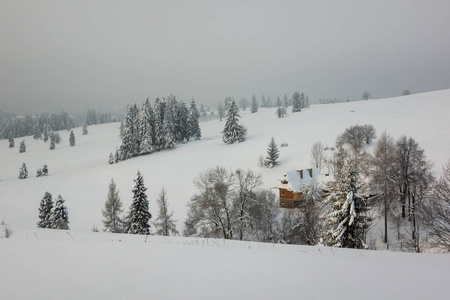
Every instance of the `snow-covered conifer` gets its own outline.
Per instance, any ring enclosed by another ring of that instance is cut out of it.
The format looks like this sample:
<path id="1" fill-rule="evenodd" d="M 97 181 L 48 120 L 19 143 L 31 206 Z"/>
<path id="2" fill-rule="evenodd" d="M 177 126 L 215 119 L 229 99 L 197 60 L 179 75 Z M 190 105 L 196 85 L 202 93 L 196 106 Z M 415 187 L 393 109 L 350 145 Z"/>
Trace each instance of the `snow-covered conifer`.
<path id="1" fill-rule="evenodd" d="M 56 138 L 55 134 L 53 130 L 51 130 L 49 135 L 50 139 L 50 150 L 54 150 L 55 148 L 55 144 Z"/>
<path id="2" fill-rule="evenodd" d="M 20 144 L 19 151 L 19 153 L 23 153 L 26 152 L 26 147 L 25 140 L 22 140 Z"/>
<path id="3" fill-rule="evenodd" d="M 123 210 L 122 207 L 122 203 L 119 196 L 119 192 L 116 187 L 114 180 L 112 179 L 109 185 L 108 190 L 109 188 L 107 199 L 105 203 L 105 207 L 102 212 L 104 219 L 102 220 L 106 231 L 117 233 L 117 232 L 121 232 L 121 225 L 122 221 L 119 215 Z"/>
<path id="4" fill-rule="evenodd" d="M 299 92 L 297 91 L 295 92 L 294 93 L 292 99 L 292 105 L 293 105 L 292 110 L 293 114 L 295 112 L 300 112 L 302 107 L 301 101 L 301 97 Z"/>
<path id="5" fill-rule="evenodd" d="M 114 163 L 118 163 L 120 161 L 119 158 L 119 150 L 117 147 L 115 152 L 114 159 Z"/>
<path id="6" fill-rule="evenodd" d="M 75 140 L 76 142 L 75 137 L 73 130 L 71 130 L 69 139 L 70 145 L 71 146 L 75 146 Z"/>
<path id="7" fill-rule="evenodd" d="M 43 131 L 43 141 L 46 142 L 48 141 L 49 136 L 49 132 L 48 125 L 46 124 L 44 124 Z"/>
<path id="8" fill-rule="evenodd" d="M 159 150 L 163 149 L 164 140 L 163 135 L 163 110 L 162 112 L 163 105 L 162 101 L 158 98 L 156 98 L 154 104 L 154 126 L 153 131 L 154 129 L 154 140 L 153 142 L 155 149 L 159 151 Z"/>
<path id="9" fill-rule="evenodd" d="M 230 106 L 227 113 L 227 118 L 225 126 L 222 132 L 223 136 L 223 141 L 228 144 L 231 144 L 237 142 L 241 142 L 245 140 L 246 128 L 240 125 L 238 119 L 240 117 L 238 113 L 237 107 L 234 101 L 230 103 Z"/>
<path id="10" fill-rule="evenodd" d="M 335 247 L 354 248 L 363 249 L 367 247 L 365 241 L 367 232 L 371 219 L 367 214 L 367 196 L 359 193 L 359 190 L 364 186 L 360 178 L 357 164 L 355 159 L 349 157 L 345 157 L 342 163 L 342 167 L 338 169 L 334 177 L 334 180 L 329 183 L 328 187 L 330 194 L 324 201 L 322 205 L 328 205 L 328 209 L 322 216 L 325 223 L 325 230 L 322 235 L 322 244 L 329 246 Z"/>
<path id="11" fill-rule="evenodd" d="M 43 164 L 45 165 L 42 167 L 42 175 L 44 176 L 48 176 L 48 168 L 47 164 Z"/>
<path id="12" fill-rule="evenodd" d="M 278 163 L 277 160 L 279 157 L 279 151 L 277 146 L 273 137 L 272 137 L 268 147 L 267 150 L 267 155 L 265 160 L 265 164 L 269 167 L 271 168 L 275 166 Z"/>
<path id="13" fill-rule="evenodd" d="M 37 224 L 38 228 L 51 228 L 52 226 L 52 216 L 53 202 L 51 193 L 47 192 L 46 192 L 41 200 L 39 210 L 39 221 Z"/>
<path id="14" fill-rule="evenodd" d="M 189 108 L 188 121 L 188 139 L 191 140 L 199 140 L 201 137 L 201 130 L 199 125 L 199 121 L 200 115 L 198 110 L 197 109 L 194 98 L 193 100 L 192 98 L 191 103 Z"/>
<path id="15" fill-rule="evenodd" d="M 138 170 L 136 179 L 134 179 L 135 185 L 132 191 L 133 193 L 133 198 L 131 206 L 131 233 L 135 234 L 139 234 L 148 235 L 150 226 L 149 222 L 152 216 L 149 210 L 149 203 L 145 192 L 147 189 L 144 184 L 143 177 Z"/>
<path id="16" fill-rule="evenodd" d="M 19 170 L 19 177 L 17 178 L 22 179 L 24 179 L 28 177 L 28 173 L 27 168 L 25 163 L 23 163 Z"/>
<path id="17" fill-rule="evenodd" d="M 61 195 L 59 195 L 55 202 L 55 206 L 52 215 L 52 228 L 55 229 L 69 230 L 69 223 L 68 210 L 66 206 L 64 204 L 65 200 L 63 199 Z"/>
<path id="18" fill-rule="evenodd" d="M 137 134 L 136 121 L 137 121 L 135 113 L 137 112 L 133 105 L 129 104 L 127 107 L 127 111 L 125 119 L 124 131 L 122 140 L 121 151 L 121 160 L 125 160 L 135 156 L 138 154 L 136 147 L 136 143 L 138 132 Z"/>
<path id="19" fill-rule="evenodd" d="M 14 142 L 14 138 L 10 136 L 9 139 L 9 148 L 13 148 L 15 143 Z"/>
<path id="20" fill-rule="evenodd" d="M 185 103 L 181 101 L 180 103 L 179 101 L 177 112 L 177 116 L 175 120 L 175 126 L 176 138 L 177 142 L 182 143 L 186 142 L 187 141 L 188 131 L 188 116 L 189 112 L 187 107 Z"/>
<path id="21" fill-rule="evenodd" d="M 152 122 L 151 118 L 153 114 L 150 102 L 148 98 L 147 98 L 143 105 L 143 106 L 139 114 L 138 124 L 138 128 L 140 140 L 140 144 L 139 155 L 143 155 L 151 153 L 153 150 L 153 133 Z"/>
<path id="22" fill-rule="evenodd" d="M 82 133 L 83 135 L 87 135 L 88 133 L 87 123 L 88 122 L 84 121 L 82 129 Z"/>
<path id="23" fill-rule="evenodd" d="M 110 164 L 114 164 L 114 157 L 112 151 L 109 156 L 108 164 L 109 163 Z"/>
<path id="24" fill-rule="evenodd" d="M 163 140 L 164 142 L 163 147 L 166 149 L 170 149 L 174 147 L 175 136 L 174 135 L 174 121 L 172 111 L 172 103 L 173 103 L 169 98 L 168 100 L 165 109 L 164 113 L 163 124 Z"/>
<path id="25" fill-rule="evenodd" d="M 251 113 L 256 113 L 258 111 L 258 107 L 257 100 L 255 94 L 254 94 L 252 98 L 251 105 Z"/>

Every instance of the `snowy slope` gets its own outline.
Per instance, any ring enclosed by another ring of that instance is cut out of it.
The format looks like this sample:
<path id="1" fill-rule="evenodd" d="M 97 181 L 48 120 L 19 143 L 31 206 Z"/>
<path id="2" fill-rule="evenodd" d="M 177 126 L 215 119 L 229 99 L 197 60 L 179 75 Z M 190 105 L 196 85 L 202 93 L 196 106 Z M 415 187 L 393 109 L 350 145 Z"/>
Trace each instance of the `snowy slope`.
<path id="1" fill-rule="evenodd" d="M 315 105 L 299 113 L 290 113 L 283 119 L 277 118 L 274 108 L 260 110 L 253 115 L 248 111 L 241 111 L 241 123 L 248 128 L 248 138 L 243 144 L 225 145 L 220 138 L 224 123 L 217 120 L 201 123 L 202 140 L 178 146 L 174 149 L 136 158 L 112 165 L 107 164 L 108 157 L 120 144 L 118 123 L 90 126 L 88 135 L 82 136 L 80 127 L 75 129 L 76 147 L 69 147 L 69 132 L 61 131 L 62 142 L 51 152 L 47 143 L 26 136 L 27 153 L 19 153 L 18 148 L 21 138 L 16 139 L 16 147 L 9 149 L 7 140 L 0 140 L 0 219 L 17 228 L 34 228 L 38 220 L 38 208 L 40 200 L 47 190 L 55 196 L 62 195 L 69 210 L 71 229 L 88 230 L 94 225 L 101 227 L 101 214 L 110 180 L 114 178 L 125 206 L 130 206 L 133 181 L 138 169 L 143 174 L 150 202 L 150 211 L 155 212 L 156 207 L 155 200 L 162 187 L 166 188 L 169 201 L 181 228 L 186 212 L 186 205 L 195 191 L 191 180 L 204 170 L 219 165 L 234 169 L 238 168 L 249 169 L 262 173 L 265 188 L 273 187 L 277 179 L 282 177 L 286 170 L 310 167 L 310 146 L 317 141 L 333 147 L 336 136 L 349 126 L 356 124 L 374 124 L 378 134 L 385 130 L 396 139 L 403 134 L 414 137 L 424 149 L 427 157 L 435 162 L 437 173 L 450 157 L 450 140 L 447 131 L 450 126 L 450 90 L 439 91 L 387 99 L 323 105 Z M 259 155 L 266 156 L 266 149 L 273 135 L 277 143 L 287 142 L 290 146 L 281 148 L 280 164 L 272 169 L 261 169 L 256 166 Z M 24 161 L 27 165 L 31 178 L 18 180 L 19 168 Z M 36 178 L 36 169 L 48 164 L 50 177 Z"/>
<path id="2" fill-rule="evenodd" d="M 178 146 L 173 149 L 111 165 L 107 164 L 109 153 L 120 145 L 119 124 L 89 126 L 89 135 L 81 136 L 81 128 L 75 128 L 76 147 L 69 147 L 69 132 L 60 132 L 63 141 L 51 152 L 47 143 L 26 136 L 27 152 L 20 154 L 18 149 L 21 139 L 16 139 L 16 148 L 9 149 L 7 140 L 0 140 L 0 221 L 4 220 L 15 232 L 10 239 L 0 238 L 0 299 L 298 299 L 447 299 L 446 287 L 450 273 L 450 255 L 415 254 L 267 244 L 204 239 L 151 237 L 89 232 L 93 225 L 101 227 L 102 212 L 110 180 L 114 178 L 125 206 L 130 206 L 134 179 L 138 168 L 144 176 L 152 214 L 156 211 L 155 199 L 164 185 L 180 229 L 186 213 L 186 205 L 195 191 L 192 180 L 198 173 L 216 165 L 232 168 L 249 168 L 262 174 L 265 188 L 271 188 L 286 170 L 309 167 L 310 146 L 318 140 L 331 147 L 337 135 L 352 124 L 373 124 L 379 133 L 386 130 L 396 139 L 402 134 L 416 138 L 430 160 L 435 161 L 435 170 L 439 172 L 450 156 L 450 139 L 447 132 L 450 124 L 450 90 L 445 90 L 396 98 L 326 105 L 314 105 L 309 109 L 278 120 L 274 109 L 261 109 L 255 114 L 243 110 L 241 121 L 248 129 L 248 140 L 241 144 L 225 145 L 221 140 L 222 121 L 201 122 L 202 140 Z M 69 212 L 71 231 L 36 229 L 39 202 L 46 191 L 65 197 Z M 280 165 L 272 169 L 257 168 L 258 155 L 264 155 L 272 135 L 277 143 L 286 142 L 290 145 L 281 149 Z M 27 165 L 31 178 L 18 180 L 19 168 L 24 161 Z M 35 178 L 36 169 L 48 164 L 50 177 Z"/>
<path id="3" fill-rule="evenodd" d="M 185 238 L 167 238 L 155 236 L 146 237 L 129 235 L 70 231 L 71 237 L 65 230 L 17 230 L 13 238 L 0 240 L 0 299 L 7 299 L 223 299 L 374 299 L 448 299 L 446 286 L 450 277 L 450 255 L 400 253 L 381 251 L 368 251 L 314 247 Z"/>

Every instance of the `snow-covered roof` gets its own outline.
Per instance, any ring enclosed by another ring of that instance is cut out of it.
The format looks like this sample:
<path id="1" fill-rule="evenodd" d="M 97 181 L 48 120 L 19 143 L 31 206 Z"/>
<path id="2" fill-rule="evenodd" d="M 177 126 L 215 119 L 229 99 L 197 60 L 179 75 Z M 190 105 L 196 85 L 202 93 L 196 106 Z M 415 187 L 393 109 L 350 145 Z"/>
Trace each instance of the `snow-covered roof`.
<path id="1" fill-rule="evenodd" d="M 285 189 L 297 193 L 301 192 L 301 189 L 304 184 L 311 184 L 315 182 L 320 184 L 321 179 L 322 175 L 317 168 L 308 169 L 296 170 L 287 171 L 283 178 L 274 186 L 274 188 Z"/>

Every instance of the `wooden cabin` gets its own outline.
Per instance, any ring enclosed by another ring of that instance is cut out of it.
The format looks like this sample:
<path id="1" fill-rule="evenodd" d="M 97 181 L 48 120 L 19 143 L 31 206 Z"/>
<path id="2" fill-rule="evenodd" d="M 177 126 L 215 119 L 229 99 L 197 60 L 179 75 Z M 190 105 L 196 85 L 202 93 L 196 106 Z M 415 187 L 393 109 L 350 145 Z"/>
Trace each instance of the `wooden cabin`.
<path id="1" fill-rule="evenodd" d="M 320 179 L 321 175 L 318 169 L 314 168 L 309 169 L 295 170 L 291 171 L 287 171 L 281 180 L 273 187 L 279 189 L 279 193 L 280 205 L 281 208 L 296 208 L 300 206 L 303 200 L 303 196 L 301 191 L 303 184 L 310 184 L 316 182 Z"/>

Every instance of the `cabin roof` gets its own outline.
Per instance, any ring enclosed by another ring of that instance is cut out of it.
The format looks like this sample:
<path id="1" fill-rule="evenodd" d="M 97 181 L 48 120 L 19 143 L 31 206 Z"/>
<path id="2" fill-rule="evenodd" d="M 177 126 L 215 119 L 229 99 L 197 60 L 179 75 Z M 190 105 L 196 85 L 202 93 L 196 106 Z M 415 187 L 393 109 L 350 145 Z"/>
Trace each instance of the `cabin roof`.
<path id="1" fill-rule="evenodd" d="M 285 189 L 292 192 L 297 193 L 301 192 L 302 186 L 306 184 L 311 184 L 318 181 L 322 176 L 317 168 L 308 169 L 296 170 L 287 171 L 283 178 L 273 187 L 280 189 Z"/>

